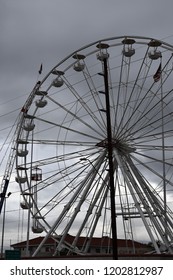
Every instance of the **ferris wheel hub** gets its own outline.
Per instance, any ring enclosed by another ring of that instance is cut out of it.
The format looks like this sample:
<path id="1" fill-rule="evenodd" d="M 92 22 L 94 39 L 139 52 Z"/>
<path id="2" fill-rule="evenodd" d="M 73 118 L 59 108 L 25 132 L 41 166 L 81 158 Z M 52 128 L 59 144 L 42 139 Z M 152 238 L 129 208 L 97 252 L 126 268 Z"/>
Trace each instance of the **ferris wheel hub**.
<path id="1" fill-rule="evenodd" d="M 112 141 L 112 146 L 113 148 L 118 150 L 122 152 L 124 154 L 131 153 L 135 151 L 136 149 L 136 148 L 128 143 L 124 142 L 125 141 L 118 140 L 113 138 Z M 106 148 L 107 150 L 108 146 L 108 142 L 107 138 L 105 139 L 95 145 L 99 147 Z"/>

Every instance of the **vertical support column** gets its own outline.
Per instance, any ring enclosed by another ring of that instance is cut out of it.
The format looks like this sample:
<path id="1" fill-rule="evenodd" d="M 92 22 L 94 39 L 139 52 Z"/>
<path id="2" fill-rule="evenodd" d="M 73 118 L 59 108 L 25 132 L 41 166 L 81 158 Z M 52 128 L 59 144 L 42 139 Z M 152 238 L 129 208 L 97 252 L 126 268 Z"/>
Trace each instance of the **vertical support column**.
<path id="1" fill-rule="evenodd" d="M 3 254 L 4 244 L 4 236 L 5 226 L 5 222 L 6 208 L 6 196 L 4 199 L 4 205 L 3 203 L 4 207 L 3 219 L 2 230 L 1 245 L 1 253 L 0 257 L 3 258 Z"/>
<path id="2" fill-rule="evenodd" d="M 106 103 L 106 107 L 107 125 L 107 131 L 108 151 L 109 170 L 109 174 L 110 182 L 109 180 L 110 192 L 110 196 L 111 202 L 110 200 L 111 206 L 111 218 L 112 236 L 112 243 L 113 255 L 113 259 L 116 260 L 118 259 L 118 252 L 117 235 L 116 218 L 115 201 L 115 197 L 114 178 L 113 157 L 112 141 L 112 137 L 111 118 L 110 109 L 109 90 L 108 75 L 107 58 L 103 58 L 104 74 L 105 94 Z"/>
<path id="3" fill-rule="evenodd" d="M 2 193 L 0 193 L 0 215 L 2 210 L 3 206 L 4 201 L 5 203 L 5 198 L 9 182 L 9 179 L 3 179 L 3 186 Z"/>
<path id="4" fill-rule="evenodd" d="M 166 177 L 166 173 L 165 156 L 165 133 L 164 124 L 165 126 L 164 119 L 164 99 L 163 92 L 162 75 L 162 58 L 161 56 L 160 65 L 160 79 L 161 97 L 161 114 L 162 122 L 161 120 L 162 132 L 162 152 L 163 170 L 163 194 L 164 206 L 165 230 L 165 237 L 167 241 L 168 239 L 168 235 L 167 212 L 167 192 Z"/>

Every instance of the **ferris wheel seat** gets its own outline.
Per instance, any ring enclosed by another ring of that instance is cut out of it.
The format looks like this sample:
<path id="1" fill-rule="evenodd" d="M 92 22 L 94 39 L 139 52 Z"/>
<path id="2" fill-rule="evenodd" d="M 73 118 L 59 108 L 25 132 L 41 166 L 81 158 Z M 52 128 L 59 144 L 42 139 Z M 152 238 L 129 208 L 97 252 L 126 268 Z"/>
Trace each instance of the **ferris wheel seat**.
<path id="1" fill-rule="evenodd" d="M 41 108 L 45 107 L 47 104 L 47 100 L 38 100 L 35 102 L 36 106 L 36 107 Z"/>
<path id="2" fill-rule="evenodd" d="M 52 85 L 55 87 L 61 87 L 63 85 L 64 81 L 59 77 L 57 77 L 57 78 L 53 80 Z"/>
<path id="3" fill-rule="evenodd" d="M 97 59 L 101 61 L 105 60 L 103 59 L 108 59 L 109 58 L 109 54 L 106 52 L 107 53 L 101 52 L 97 54 Z"/>
<path id="4" fill-rule="evenodd" d="M 124 49 L 122 52 L 125 57 L 130 57 L 134 55 L 135 53 L 135 49 L 126 49 L 128 50 Z"/>
<path id="5" fill-rule="evenodd" d="M 73 68 L 74 68 L 75 71 L 80 72 L 84 70 L 85 66 L 85 64 L 83 63 L 77 62 L 79 63 L 74 64 Z"/>
<path id="6" fill-rule="evenodd" d="M 33 181 L 41 181 L 42 179 L 42 175 L 40 174 L 32 174 L 31 179 Z"/>
<path id="7" fill-rule="evenodd" d="M 26 210 L 32 208 L 32 203 L 29 203 L 21 202 L 20 205 L 21 208 Z"/>
<path id="8" fill-rule="evenodd" d="M 161 52 L 159 51 L 150 51 L 148 54 L 149 58 L 153 60 L 156 60 L 161 57 Z"/>
<path id="9" fill-rule="evenodd" d="M 27 124 L 22 128 L 26 131 L 30 131 L 34 130 L 35 126 L 36 125 L 32 123 L 31 124 Z"/>
<path id="10" fill-rule="evenodd" d="M 15 177 L 15 181 L 18 183 L 19 183 L 23 184 L 27 182 L 27 177 L 23 177 L 17 176 L 19 177 Z"/>
<path id="11" fill-rule="evenodd" d="M 26 157 L 28 153 L 28 150 L 18 150 L 17 152 L 17 156 L 22 157 Z"/>
<path id="12" fill-rule="evenodd" d="M 35 233 L 42 233 L 43 231 L 43 229 L 38 227 L 32 227 L 32 232 Z"/>

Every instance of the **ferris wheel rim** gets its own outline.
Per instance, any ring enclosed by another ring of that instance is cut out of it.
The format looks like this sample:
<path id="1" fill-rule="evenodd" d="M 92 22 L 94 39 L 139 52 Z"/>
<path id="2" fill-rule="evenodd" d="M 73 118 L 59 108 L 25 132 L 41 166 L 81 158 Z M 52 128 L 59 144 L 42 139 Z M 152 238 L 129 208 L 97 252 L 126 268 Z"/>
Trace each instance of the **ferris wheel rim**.
<path id="1" fill-rule="evenodd" d="M 165 48 L 169 48 L 168 49 L 173 51 L 173 45 L 166 43 L 162 40 L 151 37 L 138 36 L 134 35 L 122 35 L 124 36 L 119 36 L 104 38 L 100 39 L 89 44 L 85 45 L 82 47 L 74 51 L 68 55 L 62 60 L 56 64 L 40 82 L 40 86 L 43 83 L 52 72 L 54 70 L 58 67 L 65 61 L 72 57 L 77 53 L 93 45 L 96 45 L 100 43 L 101 42 L 105 42 L 120 39 L 127 39 L 125 38 L 134 39 L 143 39 L 149 41 L 156 41 L 160 43 L 161 45 L 165 45 Z"/>

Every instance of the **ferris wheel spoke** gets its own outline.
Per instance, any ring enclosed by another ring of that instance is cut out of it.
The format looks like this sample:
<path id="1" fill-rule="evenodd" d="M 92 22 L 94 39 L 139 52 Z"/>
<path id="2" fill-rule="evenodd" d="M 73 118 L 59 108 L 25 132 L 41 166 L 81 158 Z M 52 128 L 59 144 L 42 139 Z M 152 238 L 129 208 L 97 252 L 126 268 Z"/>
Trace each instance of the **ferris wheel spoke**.
<path id="1" fill-rule="evenodd" d="M 96 228 L 95 223 L 97 224 L 98 220 L 96 219 L 97 215 L 99 216 L 98 213 L 100 210 L 98 211 L 99 208 L 102 209 L 106 196 L 107 196 L 108 188 L 105 184 L 106 181 L 104 181 L 98 189 L 95 196 L 92 200 L 89 205 L 88 210 L 78 231 L 74 240 L 72 244 L 72 247 L 76 246 L 78 239 L 82 232 L 84 230 L 89 218 L 91 218 L 92 219 L 91 224 L 92 226 L 88 229 L 88 233 L 86 235 L 86 240 L 90 240 L 93 236 L 95 229 Z M 88 241 L 87 243 L 84 251 L 87 252 L 88 246 Z M 98 202 L 98 199 L 99 201 L 101 196 L 102 202 Z M 96 216 L 93 215 L 93 213 L 96 213 Z M 95 210 L 93 209 L 96 208 Z M 103 196 L 103 200 L 102 198 Z M 95 221 L 97 220 L 97 222 Z"/>
<path id="2" fill-rule="evenodd" d="M 145 124 L 146 120 L 149 122 L 148 126 L 147 124 L 147 127 L 150 126 L 150 122 L 151 120 L 147 118 L 147 117 L 149 113 L 148 111 L 147 114 L 146 114 L 143 113 L 146 112 L 148 107 L 148 104 L 144 106 L 146 107 L 140 108 L 140 107 L 134 110 L 133 109 L 134 114 L 134 121 L 132 119 L 132 114 L 129 118 L 127 122 L 123 128 L 122 134 L 119 136 L 123 137 L 123 135 L 128 135 L 128 137 L 132 135 L 131 134 L 135 133 L 134 129 L 138 129 L 138 131 L 139 131 L 145 128 Z M 140 123 L 142 119 L 143 123 L 140 124 Z M 146 97 L 147 96 L 145 96 L 144 101 Z M 146 118 L 145 119 L 145 114 L 146 116 Z M 151 112 L 153 109 L 152 107 L 152 109 Z M 137 116 L 135 116 L 136 115 L 137 113 Z M 142 112 L 141 110 L 142 108 Z"/>
<path id="3" fill-rule="evenodd" d="M 71 182 L 64 187 L 58 192 L 57 192 L 55 196 L 52 196 L 48 203 L 41 207 L 40 212 L 41 210 L 43 211 L 47 206 L 48 208 L 48 210 L 45 214 L 44 212 L 44 217 L 45 217 L 49 214 L 53 212 L 54 214 L 54 210 L 55 208 L 57 209 L 61 204 L 66 205 L 65 213 L 64 211 L 63 211 L 61 219 L 59 219 L 56 225 L 57 228 L 61 223 L 63 221 L 62 218 L 66 218 L 65 217 L 66 214 L 69 210 L 71 206 L 73 209 L 73 204 L 76 203 L 76 200 L 73 200 L 70 204 L 66 202 L 70 200 L 71 200 L 72 196 L 72 189 L 67 187 L 77 179 L 77 175 Z M 77 184 L 76 183 L 74 190 L 73 188 L 73 192 L 77 192 L 76 191 L 79 185 Z M 57 182 L 54 183 L 58 183 L 58 180 Z M 54 205 L 51 204 L 55 203 L 54 204 Z M 61 210 L 61 207 L 60 208 Z"/>
<path id="4" fill-rule="evenodd" d="M 148 53 L 148 47 L 145 53 L 144 57 L 140 66 L 138 72 L 136 79 L 134 82 L 133 86 L 126 103 L 124 108 L 122 116 L 119 124 L 119 128 L 118 127 L 116 136 L 118 137 L 120 132 L 119 133 L 119 129 L 120 127 L 124 127 L 124 122 L 126 122 L 125 118 L 127 113 L 128 113 L 128 106 L 129 106 L 132 101 L 133 103 L 133 94 L 137 85 L 138 80 L 141 74 L 143 66 L 144 66 L 146 57 Z M 135 104 L 135 109 L 136 111 L 137 107 Z"/>
<path id="5" fill-rule="evenodd" d="M 146 151 L 144 150 L 149 151 L 157 150 L 160 151 L 163 149 L 163 146 L 162 145 L 158 145 L 142 144 L 136 144 L 135 147 L 141 149 L 139 150 Z M 166 145 L 165 144 L 164 149 L 166 151 L 172 151 L 173 147 L 172 145 Z"/>
<path id="6" fill-rule="evenodd" d="M 144 113 L 146 108 L 147 110 L 149 103 L 150 105 L 150 101 L 146 104 L 141 107 L 139 103 L 143 104 L 145 100 L 145 104 L 147 99 L 148 99 L 148 95 L 141 97 L 142 92 L 145 87 L 144 88 L 145 82 L 146 82 L 148 77 L 148 73 L 150 69 L 152 62 L 152 61 L 147 62 L 147 57 L 145 62 L 144 60 L 144 64 L 142 69 L 141 74 L 142 75 L 142 72 L 144 72 L 143 76 L 141 76 L 139 76 L 139 81 L 138 81 L 133 89 L 133 94 L 135 97 L 128 105 L 128 107 L 132 110 L 129 110 L 129 114 L 126 118 L 127 120 L 126 124 L 125 122 L 123 128 L 126 132 L 127 135 L 129 130 L 131 130 L 131 126 L 134 113 L 138 115 L 138 117 L 143 115 L 143 111 Z M 134 120 L 134 122 L 134 128 L 136 125 Z M 150 92 L 149 90 L 148 94 Z M 133 105 L 130 104 L 132 103 Z M 136 117 L 135 118 L 136 120 Z"/>
<path id="7" fill-rule="evenodd" d="M 138 138 L 142 138 L 140 139 L 147 137 L 149 135 L 151 136 L 153 134 L 149 134 L 154 130 L 154 131 L 158 131 L 161 130 L 160 121 L 161 123 L 162 118 L 159 117 L 159 119 L 157 119 L 149 123 L 141 128 L 140 127 L 138 131 L 139 135 Z M 164 122 L 164 131 L 165 135 L 166 135 L 172 131 L 169 129 L 167 129 L 170 128 L 171 122 L 170 120 L 166 120 L 166 118 L 169 114 L 166 117 L 165 115 Z M 159 135 L 159 132 L 156 132 L 155 134 L 156 136 Z M 161 136 L 161 131 L 160 134 Z M 167 128 L 165 127 L 169 127 Z M 143 131 L 144 129 L 144 133 Z"/>
<path id="8" fill-rule="evenodd" d="M 34 256 L 47 239 L 53 231 L 57 229 L 60 224 L 62 220 L 65 216 L 70 210 L 73 205 L 75 205 L 75 208 L 71 218 L 70 219 L 64 230 L 63 236 L 62 237 L 60 241 L 56 250 L 58 250 L 63 242 L 77 214 L 79 213 L 81 205 L 82 205 L 85 199 L 92 184 L 93 180 L 97 174 L 97 170 L 94 169 L 96 168 L 92 168 L 86 176 L 79 186 L 72 195 L 68 202 L 63 209 L 63 210 L 59 216 L 56 220 L 48 234 L 44 239 L 34 254 Z M 102 163 L 99 158 L 96 165 L 98 164 L 100 166 Z M 81 199 L 80 200 L 78 199 L 79 195 Z M 88 180 L 89 178 L 89 182 Z M 77 201 L 77 205 L 76 203 Z"/>
<path id="9" fill-rule="evenodd" d="M 159 105 L 161 101 L 162 102 L 164 102 L 164 98 L 168 97 L 165 94 L 165 97 L 160 100 L 160 102 L 158 102 L 149 110 L 144 114 L 141 114 L 141 115 L 129 130 L 130 130 L 134 130 L 132 129 L 137 126 L 138 128 L 138 131 L 138 132 L 144 130 L 145 132 L 145 130 L 147 131 L 146 134 L 151 133 L 149 132 L 154 130 L 152 129 L 159 129 L 160 127 L 160 123 L 162 119 L 161 115 L 161 111 L 162 109 L 158 107 L 158 103 Z M 168 125 L 171 121 L 169 117 L 170 116 L 170 112 L 166 114 L 164 114 L 164 125 Z M 155 112 L 153 120 L 151 122 L 151 119 L 147 118 L 147 114 L 148 116 L 151 111 Z M 170 104 L 172 101 L 172 99 L 169 103 L 169 104 L 165 104 L 164 109 L 165 109 L 170 106 Z M 139 138 L 140 136 L 141 138 L 146 135 L 144 134 L 140 134 Z M 130 131 L 128 131 L 128 135 L 132 134 L 130 132 Z M 150 128 L 150 131 L 146 130 L 147 129 L 145 128 Z M 140 122 L 143 118 L 143 123 L 141 123 Z M 167 94 L 171 94 L 172 90 L 171 91 Z M 139 124 L 141 125 L 139 127 L 138 126 Z M 157 108 L 156 109 L 156 110 L 153 109 Z"/>
<path id="10" fill-rule="evenodd" d="M 160 213 L 164 214 L 164 210 L 163 203 L 161 203 L 161 200 L 156 197 L 158 196 L 153 196 L 153 193 L 149 188 L 148 184 L 145 182 L 143 177 L 141 175 L 139 182 L 146 188 L 147 192 L 145 190 L 145 194 L 148 199 L 148 201 L 145 206 L 144 199 L 146 198 L 141 199 L 141 200 L 144 204 L 144 207 L 146 207 L 148 208 L 144 208 L 148 211 L 148 214 L 150 218 L 155 225 L 159 233 L 163 235 L 166 224 L 165 219 L 169 220 L 167 216 L 166 218 L 166 215 L 162 216 L 163 217 L 159 220 L 153 216 L 153 212 L 152 207 L 156 212 L 158 217 L 159 213 Z M 134 164 L 133 166 L 131 159 L 130 161 L 134 174 L 138 175 L 139 174 L 137 169 Z M 172 240 L 172 233 L 173 232 L 169 231 L 169 234 L 167 230 L 167 237 L 169 236 Z M 167 242 L 167 238 L 166 240 L 164 235 L 162 238 L 166 245 Z M 137 193 L 140 194 L 141 198 L 142 198 L 143 194 L 138 191 Z M 148 207 L 148 202 L 151 204 L 151 208 Z M 156 204 L 157 202 L 157 206 L 156 208 Z M 157 208 L 158 206 L 159 208 L 159 209 Z M 171 253 L 171 250 L 170 251 Z"/>
<path id="11" fill-rule="evenodd" d="M 70 199 L 72 192 L 72 188 L 69 186 L 73 184 L 84 171 L 82 167 L 81 170 L 78 170 L 79 173 L 72 179 L 67 183 L 66 184 L 66 185 L 57 192 L 56 193 L 54 196 L 51 196 L 50 200 L 43 206 L 40 208 L 40 212 L 41 211 L 45 209 L 45 207 L 49 206 L 49 210 L 44 214 L 45 217 L 62 203 L 63 204 L 66 200 Z M 46 187 L 49 187 L 50 185 L 62 183 L 60 182 L 65 179 L 67 175 L 64 174 L 61 178 L 54 179 L 54 181 L 49 183 L 49 179 L 46 180 Z M 73 191 L 75 191 L 80 183 L 76 184 L 75 183 L 75 187 L 73 189 Z M 73 174 L 74 170 L 70 171 L 69 172 L 68 176 Z M 52 205 L 52 202 L 54 202 L 54 205 Z M 40 189 L 39 192 L 40 190 L 42 191 L 44 189 Z M 57 174 L 58 176 L 61 172 L 58 174 Z M 55 173 L 54 178 L 56 175 Z M 50 206 L 51 204 L 51 208 Z"/>
<path id="12" fill-rule="evenodd" d="M 134 153 L 135 155 L 139 155 L 145 158 L 147 158 L 153 161 L 154 162 L 158 162 L 163 163 L 163 161 L 160 156 L 159 154 L 162 150 L 161 148 L 157 149 L 157 146 L 155 150 L 153 146 L 153 149 L 146 150 L 142 150 L 142 152 L 139 152 L 135 151 Z M 154 154 L 155 156 L 152 157 L 151 150 L 154 151 L 155 151 Z M 173 165 L 172 164 L 168 162 L 168 158 L 167 161 L 165 164 L 169 165 Z M 132 155 L 131 155 L 132 157 L 134 156 Z M 169 159 L 171 159 L 170 157 Z"/>
<path id="13" fill-rule="evenodd" d="M 137 146 L 143 143 L 157 141 L 161 141 L 162 137 L 163 137 L 163 133 L 160 131 L 161 132 L 157 132 L 160 130 L 160 126 L 154 126 L 156 127 L 148 125 L 150 126 L 146 127 L 144 131 L 141 130 L 143 129 L 139 129 L 136 134 L 135 133 L 135 131 L 133 134 L 129 135 L 129 139 L 133 139 L 133 141 L 137 141 L 136 147 Z M 169 129 L 168 130 L 169 126 L 168 128 L 164 130 L 164 135 L 165 139 L 170 139 L 168 138 L 172 137 L 173 131 Z M 154 134 L 153 131 L 156 131 Z M 133 135 L 137 135 L 135 136 Z"/>
<path id="14" fill-rule="evenodd" d="M 99 138 L 97 138 L 91 135 L 91 134 L 89 135 L 80 131 L 75 129 L 71 129 L 70 127 L 65 126 L 61 124 L 57 124 L 57 123 L 44 119 L 38 118 L 40 117 L 36 117 L 34 118 L 44 123 L 47 123 L 53 126 L 54 127 L 58 127 L 68 132 L 69 131 L 70 131 L 76 134 L 91 138 L 97 140 L 99 140 Z M 95 132 L 97 132 L 96 130 Z"/>
<path id="15" fill-rule="evenodd" d="M 124 128 L 126 128 L 126 133 L 128 133 L 129 129 L 128 127 L 127 127 L 129 123 L 133 123 L 133 127 L 135 127 L 142 119 L 143 121 L 143 123 L 141 123 L 141 127 L 145 126 L 145 120 L 147 119 L 146 116 L 150 114 L 149 113 L 153 111 L 154 108 L 156 108 L 156 115 L 157 115 L 161 112 L 161 108 L 160 103 L 165 101 L 167 97 L 171 95 L 172 90 L 171 90 L 162 97 L 161 99 L 154 103 L 152 107 L 150 106 L 160 90 L 162 90 L 161 85 L 154 94 L 154 92 L 152 92 L 152 87 L 154 87 L 154 82 L 149 89 L 143 97 L 138 104 L 136 101 L 137 106 L 135 106 L 133 107 L 133 111 L 131 115 L 128 119 L 127 124 L 124 125 Z M 162 79 L 162 87 L 168 78 L 172 71 L 172 70 L 168 72 L 165 79 Z M 173 57 L 170 57 L 163 69 L 162 71 L 164 70 L 169 63 L 172 58 Z M 149 102 L 147 103 L 145 102 L 145 98 L 147 101 L 147 95 L 149 98 Z M 164 104 L 164 108 L 166 106 L 168 106 L 168 104 Z M 137 120 L 133 122 L 132 120 L 133 118 Z M 146 104 L 144 108 L 143 103 Z M 141 112 L 140 113 L 140 114 L 137 113 Z M 131 130 L 131 125 L 130 128 Z M 141 110 L 142 108 L 142 112 Z"/>
<path id="16" fill-rule="evenodd" d="M 94 149 L 95 143 L 96 142 L 86 141 L 87 142 L 83 141 L 79 141 L 75 140 L 75 141 L 66 140 L 60 141 L 62 140 L 54 140 L 44 139 L 30 140 L 28 139 L 31 143 L 31 141 L 35 144 L 38 145 L 43 145 L 47 146 L 45 145 L 56 146 L 69 146 L 73 147 L 74 146 L 78 146 L 83 147 L 81 146 L 88 147 L 92 147 L 92 149 Z"/>
<path id="17" fill-rule="evenodd" d="M 134 138 L 134 139 L 132 140 L 137 141 L 137 145 L 139 145 L 143 143 L 144 143 L 148 142 L 146 143 L 153 142 L 154 144 L 155 140 L 157 143 L 157 140 L 161 140 L 163 135 L 161 132 L 154 132 L 156 133 L 148 134 L 146 132 L 146 135 L 143 135 L 141 139 L 140 136 Z M 170 139 L 168 138 L 172 137 L 173 133 L 172 129 L 170 130 L 168 129 L 165 131 L 164 132 L 165 139 Z"/>
<path id="18" fill-rule="evenodd" d="M 67 87 L 74 96 L 80 105 L 81 106 L 80 111 L 82 107 L 83 110 L 84 108 L 85 115 L 86 113 L 89 117 L 90 115 L 91 120 L 95 122 L 93 123 L 96 123 L 99 128 L 100 126 L 103 131 L 103 124 L 97 117 L 96 112 L 95 114 L 93 109 L 92 111 L 92 109 L 87 103 L 87 101 L 85 101 L 85 97 L 82 98 L 75 89 L 70 83 L 67 79 L 64 78 L 64 80 L 66 84 Z M 91 97 L 90 95 L 90 99 L 91 101 Z M 92 94 L 92 91 L 91 92 Z M 91 102 L 90 103 L 91 105 Z M 99 113 L 99 110 L 98 111 Z M 99 114 L 100 116 L 100 113 Z"/>
<path id="19" fill-rule="evenodd" d="M 41 159 L 38 161 L 33 161 L 33 166 L 35 166 L 39 165 L 40 167 L 42 166 L 46 166 L 50 164 L 59 163 L 57 164 L 67 161 L 68 163 L 68 167 L 71 160 L 72 161 L 73 161 L 77 163 L 77 164 L 80 163 L 81 157 L 85 157 L 84 156 L 88 157 L 88 155 L 92 157 L 93 156 L 95 157 L 100 154 L 99 153 L 98 150 L 91 146 L 91 148 L 84 148 L 88 146 L 86 146 L 83 148 L 82 149 L 80 145 L 80 149 L 78 153 L 75 149 L 75 151 L 71 152 L 70 151 L 65 153 L 65 155 L 61 150 L 61 152 L 59 151 L 58 155 L 53 157 L 42 159 Z M 69 147 L 73 147 L 73 144 L 72 146 Z M 29 162 L 28 164 L 30 164 Z M 64 145 L 63 146 L 64 148 Z"/>
<path id="20" fill-rule="evenodd" d="M 85 66 L 85 71 L 84 69 L 83 74 L 85 78 L 87 84 L 92 97 L 95 104 L 97 110 L 99 114 L 99 116 L 101 120 L 101 123 L 99 119 L 97 119 L 97 123 L 102 130 L 105 131 L 106 125 L 105 119 L 103 117 L 101 113 L 100 108 L 102 108 L 104 107 L 104 105 L 100 97 L 99 98 L 98 90 L 94 83 L 92 76 L 90 74 L 88 69 L 86 65 Z M 97 95 L 97 100 L 96 97 L 96 93 Z M 99 106 L 100 104 L 100 107 Z"/>
<path id="21" fill-rule="evenodd" d="M 117 120 L 118 112 L 120 108 L 119 104 L 120 96 L 121 87 L 122 79 L 123 63 L 124 61 L 122 56 L 122 58 L 120 70 L 120 74 L 118 86 L 117 99 L 115 106 L 115 125 L 113 133 L 114 136 L 115 134 L 115 133 L 117 125 Z"/>
<path id="22" fill-rule="evenodd" d="M 149 225 L 148 221 L 145 216 L 144 213 L 143 209 L 140 207 L 140 203 L 144 205 L 144 209 L 147 210 L 147 214 L 151 217 L 151 210 L 149 206 L 145 205 L 145 200 L 143 196 L 143 194 L 139 188 L 139 186 L 136 182 L 135 177 L 136 175 L 132 172 L 134 171 L 133 169 L 131 170 L 130 166 L 125 163 L 125 161 L 122 165 L 122 163 L 120 164 L 122 172 L 123 172 L 124 176 L 125 179 L 134 201 L 136 207 L 142 220 L 145 225 L 145 227 L 153 243 L 155 239 L 153 233 Z M 116 157 L 117 161 L 120 163 L 122 160 L 118 154 L 117 152 Z M 137 176 L 138 180 L 140 180 L 142 179 L 138 173 Z M 157 247 L 155 247 L 158 251 L 159 253 L 159 248 Z M 126 168 L 128 172 L 125 172 Z M 132 168 L 134 167 L 132 164 Z M 133 190 L 132 188 L 133 186 Z"/>
<path id="23" fill-rule="evenodd" d="M 63 109 L 63 111 L 72 116 L 72 119 L 77 120 L 79 123 L 80 125 L 80 123 L 89 128 L 90 130 L 94 130 L 94 132 L 96 131 L 93 128 L 93 126 L 90 126 L 90 124 L 86 122 L 81 118 L 83 117 L 78 117 L 76 110 L 74 113 L 71 110 L 71 108 L 69 109 L 66 108 L 66 105 L 64 106 L 49 96 L 47 96 L 47 98 L 57 105 L 59 107 Z M 97 133 L 101 135 L 102 136 L 103 136 L 98 130 Z M 96 118 L 94 119 L 97 124 L 96 120 Z"/>
<path id="24" fill-rule="evenodd" d="M 91 227 L 89 228 L 87 236 L 88 236 L 88 241 L 85 247 L 84 252 L 88 252 L 89 247 L 92 239 L 94 235 L 97 225 L 98 224 L 101 213 L 106 200 L 107 200 L 108 189 L 106 189 L 104 195 L 101 197 L 100 202 L 97 207 L 95 213 L 95 215 L 93 215 L 93 218 L 91 222 Z M 103 225 L 104 227 L 104 222 Z"/>
<path id="25" fill-rule="evenodd" d="M 152 169 L 151 164 L 148 164 L 143 162 L 136 157 L 131 156 L 133 157 L 132 158 L 142 166 L 144 167 L 152 173 L 156 175 L 156 176 L 162 180 L 163 180 L 163 176 L 162 174 L 156 171 L 157 170 L 153 168 Z M 148 156 L 145 155 L 144 158 L 146 158 L 150 160 L 150 163 L 157 162 L 163 164 L 163 162 L 162 161 L 157 159 L 158 158 L 155 158 Z M 168 183 L 173 186 L 173 183 L 169 180 L 166 178 L 164 178 L 164 179 L 166 182 L 167 183 Z M 169 166 L 169 164 L 172 168 L 173 165 L 168 163 L 169 162 L 165 163 Z M 138 154 L 143 156 L 142 154 L 138 153 Z"/>
<path id="26" fill-rule="evenodd" d="M 39 192 L 48 187 L 48 188 L 52 185 L 58 184 L 62 184 L 63 181 L 65 181 L 65 186 L 61 191 L 57 192 L 53 199 L 53 200 L 57 200 L 56 206 L 63 201 L 66 196 L 71 195 L 71 191 L 76 189 L 82 181 L 83 179 L 82 173 L 86 172 L 99 174 L 98 180 L 103 180 L 102 176 L 100 175 L 98 170 L 96 168 L 98 167 L 93 165 L 89 162 L 87 166 L 83 166 L 82 164 L 78 165 L 78 161 L 76 164 L 72 163 L 70 165 L 66 166 L 62 166 L 56 173 L 54 171 L 54 175 L 51 175 L 44 180 L 43 180 L 41 184 L 44 184 L 43 187 L 39 186 L 38 192 Z M 74 176 L 74 173 L 76 173 L 76 176 Z M 68 189 L 69 187 L 69 191 L 65 191 Z M 64 196 L 64 190 L 66 194 Z M 59 196 L 59 195 L 61 195 L 61 200 Z M 80 178 L 81 176 L 81 181 L 79 180 Z M 90 169 L 87 168 L 90 167 Z"/>

